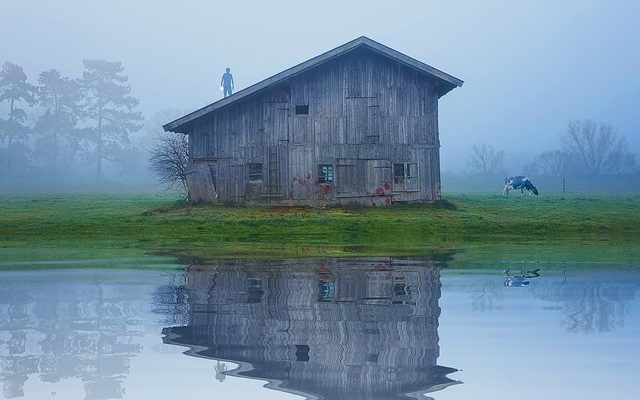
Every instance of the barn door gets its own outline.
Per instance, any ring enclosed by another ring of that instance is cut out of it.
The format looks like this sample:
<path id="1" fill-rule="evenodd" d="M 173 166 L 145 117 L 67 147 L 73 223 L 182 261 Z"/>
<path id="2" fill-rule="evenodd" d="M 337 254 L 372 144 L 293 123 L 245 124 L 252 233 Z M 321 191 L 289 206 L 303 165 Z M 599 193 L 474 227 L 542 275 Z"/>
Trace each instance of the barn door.
<path id="1" fill-rule="evenodd" d="M 192 203 L 193 202 L 218 202 L 218 182 L 217 165 L 216 161 L 210 160 L 195 160 L 189 166 L 187 170 L 187 185 Z"/>
<path id="2" fill-rule="evenodd" d="M 378 100 L 374 97 L 346 97 L 346 133 L 347 131 L 346 143 L 350 144 L 379 143 L 379 139 L 380 131 L 379 127 L 380 121 Z"/>
<path id="3" fill-rule="evenodd" d="M 265 139 L 265 143 L 269 146 L 286 144 L 289 142 L 288 121 L 289 107 L 288 103 L 280 102 L 265 102 L 263 106 L 263 124 Z"/>

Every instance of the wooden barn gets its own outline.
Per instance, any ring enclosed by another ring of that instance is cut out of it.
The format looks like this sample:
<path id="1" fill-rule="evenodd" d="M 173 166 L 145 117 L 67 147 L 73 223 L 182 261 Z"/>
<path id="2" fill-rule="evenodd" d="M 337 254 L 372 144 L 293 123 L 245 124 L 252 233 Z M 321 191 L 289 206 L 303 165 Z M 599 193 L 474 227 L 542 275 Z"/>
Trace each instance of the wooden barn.
<path id="1" fill-rule="evenodd" d="M 268 203 L 320 205 L 358 203 L 368 205 L 431 201 L 441 199 L 438 115 L 438 99 L 453 89 L 462 85 L 463 81 L 365 37 L 360 37 L 165 125 L 165 130 L 189 135 L 190 164 L 187 183 L 192 202 Z"/>

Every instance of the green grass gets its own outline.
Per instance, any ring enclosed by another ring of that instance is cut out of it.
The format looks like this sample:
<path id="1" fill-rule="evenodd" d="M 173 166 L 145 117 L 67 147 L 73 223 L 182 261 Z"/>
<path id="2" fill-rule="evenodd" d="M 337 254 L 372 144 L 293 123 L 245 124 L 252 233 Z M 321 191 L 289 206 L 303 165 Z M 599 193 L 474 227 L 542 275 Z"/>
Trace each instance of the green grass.
<path id="1" fill-rule="evenodd" d="M 492 262 L 499 258 L 529 261 L 566 260 L 637 262 L 640 258 L 640 196 L 614 197 L 571 196 L 533 197 L 448 194 L 441 203 L 364 208 L 356 210 L 331 208 L 205 205 L 194 207 L 184 207 L 175 195 L 167 194 L 10 194 L 0 195 L 0 258 L 10 260 L 69 258 L 86 256 L 105 257 L 116 255 L 132 256 L 148 253 L 204 257 L 265 257 L 367 255 L 421 255 L 474 262 Z"/>

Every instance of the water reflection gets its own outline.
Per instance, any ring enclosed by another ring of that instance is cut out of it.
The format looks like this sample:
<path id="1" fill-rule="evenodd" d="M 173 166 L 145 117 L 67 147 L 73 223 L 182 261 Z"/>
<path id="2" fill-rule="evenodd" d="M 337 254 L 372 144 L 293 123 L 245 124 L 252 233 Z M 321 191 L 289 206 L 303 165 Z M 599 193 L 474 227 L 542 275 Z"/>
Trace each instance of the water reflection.
<path id="1" fill-rule="evenodd" d="M 446 377 L 457 369 L 437 365 L 439 350 L 438 323 L 440 312 L 439 301 L 441 293 L 440 269 L 435 263 L 424 261 L 378 259 L 351 260 L 259 262 L 220 262 L 210 265 L 191 265 L 187 271 L 187 283 L 177 289 L 176 298 L 183 296 L 189 307 L 188 323 L 183 326 L 164 328 L 165 342 L 189 347 L 187 354 L 216 360 L 216 378 L 221 381 L 228 375 L 267 380 L 269 388 L 313 398 L 334 399 L 384 399 L 404 397 L 416 398 L 459 382 Z M 241 366 L 228 372 L 219 360 L 233 361 Z"/>
<path id="2" fill-rule="evenodd" d="M 635 299 L 635 292 L 640 289 L 640 283 L 637 279 L 637 275 L 618 271 L 596 272 L 592 271 L 589 275 L 564 272 L 562 276 L 548 279 L 541 283 L 530 287 L 531 293 L 534 298 L 556 303 L 560 306 L 563 316 L 561 323 L 569 332 L 587 334 L 608 332 L 616 328 L 623 327 L 626 315 L 628 314 L 631 301 Z"/>
<path id="3" fill-rule="evenodd" d="M 66 275 L 66 279 L 46 279 L 30 280 L 35 274 L 28 276 L 18 273 L 4 275 L 0 283 L 0 379 L 3 383 L 2 394 L 5 399 L 25 396 L 23 386 L 30 377 L 37 375 L 42 382 L 54 383 L 71 378 L 81 378 L 87 399 L 92 400 L 122 398 L 124 393 L 123 382 L 129 372 L 129 359 L 142 351 L 137 339 L 142 334 L 137 315 L 137 301 L 135 296 L 111 285 L 95 284 L 74 285 L 72 275 Z"/>
<path id="4" fill-rule="evenodd" d="M 502 285 L 495 276 L 489 276 L 485 273 L 477 275 L 470 281 L 469 296 L 472 310 L 483 312 L 505 310 L 505 301 L 513 290 L 525 290 L 531 298 L 553 303 L 545 309 L 560 311 L 560 323 L 568 332 L 586 334 L 607 332 L 623 326 L 632 301 L 636 298 L 635 292 L 640 290 L 640 283 L 636 270 L 625 271 L 613 270 L 579 270 L 547 272 L 542 280 L 540 269 L 515 271 L 505 270 Z"/>
<path id="5" fill-rule="evenodd" d="M 441 269 L 437 262 L 422 260 L 368 259 L 316 259 L 277 261 L 221 261 L 206 265 L 195 263 L 167 273 L 132 269 L 68 269 L 0 272 L 0 398 L 46 399 L 193 398 L 284 398 L 287 391 L 310 398 L 347 399 L 420 398 L 464 379 L 464 383 L 430 395 L 441 400 L 467 398 L 508 398 L 513 392 L 523 399 L 554 398 L 630 398 L 638 369 L 637 341 L 640 324 L 640 268 L 574 268 L 533 271 L 467 270 Z M 505 280 L 517 276 L 530 282 L 526 285 L 505 285 Z M 523 388 L 521 379 L 503 379 L 507 376 L 524 377 L 531 382 L 546 382 Z M 266 379 L 269 390 L 260 387 Z M 601 382 L 607 382 L 605 394 Z"/>

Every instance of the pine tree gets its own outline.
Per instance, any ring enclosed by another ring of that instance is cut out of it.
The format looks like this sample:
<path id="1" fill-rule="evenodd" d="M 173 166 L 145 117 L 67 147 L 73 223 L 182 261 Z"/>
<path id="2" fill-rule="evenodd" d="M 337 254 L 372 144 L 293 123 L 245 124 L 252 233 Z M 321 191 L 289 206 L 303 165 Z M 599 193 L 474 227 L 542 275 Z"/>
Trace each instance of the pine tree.
<path id="1" fill-rule="evenodd" d="M 40 73 L 38 81 L 38 101 L 45 111 L 40 117 L 36 125 L 36 130 L 40 135 L 38 142 L 39 151 L 48 159 L 49 166 L 54 169 L 58 169 L 62 144 L 61 139 L 70 139 L 79 118 L 79 101 L 81 97 L 78 84 L 75 80 L 61 76 L 59 71 L 53 69 Z"/>
<path id="2" fill-rule="evenodd" d="M 8 101 L 9 105 L 9 114 L 6 120 L 0 118 L 0 133 L 2 133 L 2 142 L 4 146 L 1 153 L 5 153 L 1 158 L 6 160 L 6 164 L 5 171 L 9 177 L 20 163 L 26 168 L 29 155 L 29 148 L 25 142 L 30 130 L 25 124 L 27 117 L 26 111 L 19 107 L 19 103 L 23 102 L 29 105 L 35 104 L 35 87 L 27 82 L 27 77 L 21 66 L 12 63 L 7 61 L 3 65 L 0 71 L 0 102 Z"/>
<path id="3" fill-rule="evenodd" d="M 120 62 L 113 62 L 102 60 L 83 60 L 84 66 L 83 78 L 79 81 L 83 92 L 83 108 L 85 120 L 90 123 L 90 127 L 81 131 L 81 137 L 87 146 L 90 158 L 96 164 L 96 181 L 103 180 L 103 160 L 117 162 L 118 156 L 130 146 L 130 133 L 139 131 L 143 118 L 141 113 L 135 110 L 138 104 L 138 100 L 130 95 L 131 91 L 127 76 L 123 74 L 124 68 Z"/>

